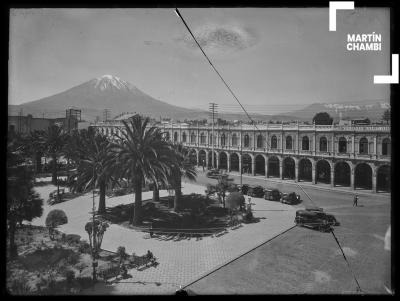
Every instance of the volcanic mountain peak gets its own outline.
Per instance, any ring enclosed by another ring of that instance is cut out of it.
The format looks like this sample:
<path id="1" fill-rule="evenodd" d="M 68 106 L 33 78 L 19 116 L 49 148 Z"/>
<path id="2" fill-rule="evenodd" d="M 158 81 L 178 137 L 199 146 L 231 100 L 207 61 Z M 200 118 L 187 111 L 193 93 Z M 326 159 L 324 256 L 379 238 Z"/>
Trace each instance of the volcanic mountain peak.
<path id="1" fill-rule="evenodd" d="M 94 86 L 96 89 L 100 89 L 101 91 L 110 89 L 113 90 L 115 89 L 120 90 L 125 90 L 129 91 L 131 90 L 135 90 L 136 88 L 129 83 L 123 80 L 118 77 L 111 75 L 103 75 L 103 76 L 96 78 L 91 81 Z"/>

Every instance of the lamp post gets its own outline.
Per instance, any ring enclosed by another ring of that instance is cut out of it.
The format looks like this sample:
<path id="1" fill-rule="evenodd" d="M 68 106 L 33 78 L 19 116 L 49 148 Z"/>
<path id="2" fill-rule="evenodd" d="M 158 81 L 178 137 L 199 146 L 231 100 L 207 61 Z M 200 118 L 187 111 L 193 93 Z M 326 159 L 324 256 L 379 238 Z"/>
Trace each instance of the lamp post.
<path id="1" fill-rule="evenodd" d="M 91 250 L 93 274 L 93 282 L 94 284 L 97 280 L 96 273 L 96 269 L 98 265 L 97 258 L 97 254 L 96 245 L 97 247 L 96 236 L 95 213 L 95 195 L 96 179 L 97 179 L 95 171 L 96 171 L 97 164 L 94 164 L 93 169 L 93 180 L 92 201 L 92 229 L 91 246 L 92 246 Z M 90 240 L 90 236 L 89 234 L 89 238 Z"/>

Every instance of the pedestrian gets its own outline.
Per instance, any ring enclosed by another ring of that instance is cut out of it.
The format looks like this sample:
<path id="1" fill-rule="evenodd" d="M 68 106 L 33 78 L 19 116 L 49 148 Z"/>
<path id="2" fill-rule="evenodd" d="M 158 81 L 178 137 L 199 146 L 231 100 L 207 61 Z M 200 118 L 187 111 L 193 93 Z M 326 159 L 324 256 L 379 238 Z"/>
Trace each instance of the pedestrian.
<path id="1" fill-rule="evenodd" d="M 354 206 L 356 206 L 357 208 L 358 204 L 358 195 L 356 194 L 354 198 L 353 205 Z"/>

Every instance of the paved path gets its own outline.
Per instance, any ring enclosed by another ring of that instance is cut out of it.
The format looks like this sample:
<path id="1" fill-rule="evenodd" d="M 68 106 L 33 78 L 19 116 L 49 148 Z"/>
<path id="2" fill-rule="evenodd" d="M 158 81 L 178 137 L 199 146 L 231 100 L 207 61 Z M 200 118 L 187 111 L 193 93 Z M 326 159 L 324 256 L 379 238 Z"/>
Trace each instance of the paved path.
<path id="1" fill-rule="evenodd" d="M 99 283 L 94 290 L 89 290 L 84 293 L 92 294 L 173 294 L 180 285 L 184 286 L 222 266 L 248 251 L 285 231 L 294 225 L 295 208 L 280 203 L 267 201 L 262 199 L 252 198 L 254 215 L 261 220 L 257 223 L 244 225 L 236 230 L 229 229 L 227 234 L 217 237 L 207 237 L 200 240 L 195 239 L 175 241 L 171 240 L 167 241 L 154 238 L 146 239 L 143 233 L 114 224 L 110 226 L 104 236 L 102 248 L 113 252 L 120 246 L 124 246 L 130 255 L 133 251 L 138 255 L 144 254 L 149 250 L 157 257 L 159 264 L 156 268 L 152 267 L 142 271 L 134 269 L 127 271 L 133 276 L 126 281 L 110 285 Z M 69 220 L 68 224 L 61 226 L 60 230 L 66 233 L 79 234 L 85 240 L 88 234 L 84 231 L 84 224 L 89 220 L 92 202 L 90 193 L 69 201 L 51 206 L 45 205 L 43 216 L 39 219 L 34 220 L 32 224 L 43 225 L 48 212 L 52 209 L 61 209 L 65 211 Z M 109 207 L 133 202 L 133 194 L 120 197 L 107 198 L 106 202 Z M 184 183 L 183 193 L 204 193 L 204 186 L 195 185 L 190 183 Z M 35 188 L 46 200 L 50 191 L 54 190 L 54 186 L 49 185 Z M 143 199 L 149 199 L 152 195 L 152 191 L 143 193 Z M 160 191 L 160 196 L 166 196 L 168 191 Z"/>

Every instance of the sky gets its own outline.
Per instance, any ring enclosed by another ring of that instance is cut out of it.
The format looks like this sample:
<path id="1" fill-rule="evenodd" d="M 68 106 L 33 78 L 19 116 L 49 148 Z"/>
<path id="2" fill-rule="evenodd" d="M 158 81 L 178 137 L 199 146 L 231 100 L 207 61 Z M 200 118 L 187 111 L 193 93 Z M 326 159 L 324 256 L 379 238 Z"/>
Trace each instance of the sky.
<path id="1" fill-rule="evenodd" d="M 389 10 L 384 8 L 357 8 L 353 11 L 339 11 L 337 17 L 337 32 L 329 32 L 329 13 L 327 8 L 181 8 L 181 13 L 206 53 L 240 100 L 248 110 L 263 113 L 277 113 L 318 102 L 352 102 L 366 100 L 390 100 L 390 85 L 373 85 L 373 75 L 390 75 L 390 59 Z M 14 9 L 10 11 L 9 104 L 19 104 L 35 100 L 58 93 L 102 75 L 111 74 L 129 82 L 151 96 L 171 104 L 191 108 L 208 109 L 209 101 L 220 104 L 220 110 L 231 111 L 239 110 L 237 103 L 207 61 L 172 8 L 152 9 Z M 347 33 L 366 34 L 374 32 L 382 35 L 382 52 L 351 52 L 346 49 Z"/>

